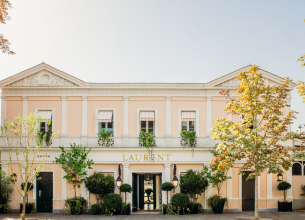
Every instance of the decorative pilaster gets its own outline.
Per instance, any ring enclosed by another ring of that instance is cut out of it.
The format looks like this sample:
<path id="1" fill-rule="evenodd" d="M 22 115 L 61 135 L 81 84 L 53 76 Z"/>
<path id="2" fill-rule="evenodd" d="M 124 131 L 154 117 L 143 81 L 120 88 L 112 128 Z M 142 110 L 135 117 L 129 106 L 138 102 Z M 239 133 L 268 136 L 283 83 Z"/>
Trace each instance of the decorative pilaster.
<path id="1" fill-rule="evenodd" d="M 205 200 L 204 205 L 204 209 L 207 210 L 208 208 L 207 201 L 210 196 L 212 196 L 212 186 L 210 183 L 209 185 L 205 191 L 204 194 Z M 204 166 L 209 167 L 209 162 L 205 162 L 207 163 L 204 163 Z"/>
<path id="2" fill-rule="evenodd" d="M 270 173 L 267 173 L 267 194 L 266 198 L 269 199 L 273 198 L 272 191 L 272 173 L 268 174 Z"/>
<path id="3" fill-rule="evenodd" d="M 166 96 L 166 126 L 165 145 L 170 146 L 171 144 L 172 137 L 171 132 L 171 98 L 170 96 Z"/>
<path id="4" fill-rule="evenodd" d="M 67 179 L 66 179 L 63 177 L 67 174 L 66 173 L 62 168 L 61 171 L 62 185 L 61 183 L 62 194 L 61 199 L 64 200 L 68 199 L 67 198 Z"/>
<path id="5" fill-rule="evenodd" d="M 164 180 L 162 180 L 163 184 L 165 182 L 171 182 L 171 177 L 170 172 L 171 164 L 169 163 L 165 163 L 164 166 L 165 166 L 164 175 Z M 166 191 L 162 191 L 162 202 L 163 204 L 167 204 L 166 197 L 167 199 L 166 195 Z M 169 195 L 168 202 L 169 204 L 170 202 L 170 197 Z"/>
<path id="6" fill-rule="evenodd" d="M 6 98 L 8 97 L 4 96 L 1 96 L 1 103 L 2 101 L 1 106 L 1 124 L 3 127 L 4 121 L 6 118 Z"/>
<path id="7" fill-rule="evenodd" d="M 124 104 L 124 109 L 123 126 L 123 146 L 129 146 L 129 141 L 128 124 L 128 102 L 129 96 L 123 96 Z"/>
<path id="8" fill-rule="evenodd" d="M 232 193 L 233 188 L 232 187 L 233 177 L 232 172 L 232 168 L 230 168 L 227 172 L 227 176 L 230 177 L 231 177 L 231 179 L 227 179 L 227 197 L 228 199 L 232 199 L 233 198 Z"/>
<path id="9" fill-rule="evenodd" d="M 292 189 L 294 186 L 293 187 L 292 176 L 292 168 L 291 166 L 287 172 L 287 182 L 291 184 L 291 189 L 288 189 L 287 192 L 287 200 L 293 200 Z"/>
<path id="10" fill-rule="evenodd" d="M 123 183 L 126 183 L 132 185 L 131 179 L 129 179 L 129 165 L 131 164 L 127 163 L 123 163 L 122 166 L 123 164 Z M 131 193 L 127 193 L 126 197 L 126 201 L 127 203 L 132 201 L 131 196 L 132 194 Z"/>
<path id="11" fill-rule="evenodd" d="M 61 146 L 66 146 L 67 130 L 67 96 L 61 96 L 62 100 L 62 116 L 61 133 Z"/>
<path id="12" fill-rule="evenodd" d="M 81 184 L 81 191 L 82 197 L 84 197 L 88 202 L 89 200 L 89 192 L 85 186 L 85 184 L 83 181 Z M 89 170 L 90 169 L 86 168 L 87 174 L 87 178 L 89 175 Z"/>
<path id="13" fill-rule="evenodd" d="M 22 96 L 23 102 L 23 109 L 22 118 L 26 117 L 27 116 L 28 104 L 28 96 Z M 26 126 L 24 125 L 22 125 L 22 136 L 26 136 L 27 134 Z"/>
<path id="14" fill-rule="evenodd" d="M 83 146 L 87 146 L 87 140 L 88 136 L 87 131 L 87 96 L 82 96 L 82 130 L 81 139 L 81 143 Z"/>
<path id="15" fill-rule="evenodd" d="M 207 136 L 209 137 L 211 136 L 211 132 L 210 130 L 212 127 L 212 106 L 211 104 L 212 96 L 208 96 L 206 97 L 207 101 L 207 124 L 206 122 L 207 128 Z"/>

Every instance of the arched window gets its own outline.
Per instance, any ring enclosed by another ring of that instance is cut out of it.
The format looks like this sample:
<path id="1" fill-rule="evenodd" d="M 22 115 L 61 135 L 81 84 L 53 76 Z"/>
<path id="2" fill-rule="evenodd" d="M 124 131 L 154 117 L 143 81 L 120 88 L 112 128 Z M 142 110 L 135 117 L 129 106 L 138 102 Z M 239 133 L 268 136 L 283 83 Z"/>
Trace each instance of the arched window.
<path id="1" fill-rule="evenodd" d="M 302 175 L 302 167 L 300 163 L 294 163 L 292 167 L 292 175 Z"/>

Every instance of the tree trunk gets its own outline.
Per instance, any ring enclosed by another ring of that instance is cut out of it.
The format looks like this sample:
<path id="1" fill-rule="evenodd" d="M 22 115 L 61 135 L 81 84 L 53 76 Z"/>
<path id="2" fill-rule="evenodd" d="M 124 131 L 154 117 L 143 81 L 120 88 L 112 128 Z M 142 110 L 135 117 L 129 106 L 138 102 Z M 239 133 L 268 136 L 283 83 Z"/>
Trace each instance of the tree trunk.
<path id="1" fill-rule="evenodd" d="M 22 212 L 21 216 L 22 220 L 25 220 L 25 216 L 26 202 L 26 195 L 24 195 L 23 198 L 23 203 Z"/>
<path id="2" fill-rule="evenodd" d="M 259 218 L 258 211 L 258 177 L 256 174 L 255 179 L 255 217 L 253 218 L 257 219 Z"/>
<path id="3" fill-rule="evenodd" d="M 76 184 L 72 185 L 74 186 L 74 191 L 75 197 L 76 199 Z"/>
<path id="4" fill-rule="evenodd" d="M 125 205 L 126 203 L 126 191 L 125 193 Z"/>
<path id="5" fill-rule="evenodd" d="M 286 202 L 286 190 L 284 190 L 284 202 Z"/>

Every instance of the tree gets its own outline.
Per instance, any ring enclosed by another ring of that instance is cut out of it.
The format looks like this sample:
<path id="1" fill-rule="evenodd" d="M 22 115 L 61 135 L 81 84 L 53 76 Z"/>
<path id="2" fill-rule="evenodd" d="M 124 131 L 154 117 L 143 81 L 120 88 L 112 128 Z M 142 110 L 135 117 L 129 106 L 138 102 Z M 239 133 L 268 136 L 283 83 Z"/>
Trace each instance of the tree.
<path id="1" fill-rule="evenodd" d="M 167 193 L 167 206 L 168 204 L 168 192 L 174 189 L 174 187 L 172 183 L 168 182 L 165 182 L 161 184 L 161 189 L 162 191 L 166 191 Z"/>
<path id="2" fill-rule="evenodd" d="M 39 174 L 43 169 L 43 165 L 48 151 L 52 145 L 53 140 L 57 137 L 59 132 L 55 132 L 52 134 L 50 144 L 43 148 L 45 152 L 40 162 L 35 159 L 39 153 L 43 143 L 41 139 L 45 140 L 45 136 L 38 136 L 37 134 L 40 128 L 40 123 L 44 121 L 41 116 L 36 116 L 35 114 L 31 114 L 22 118 L 18 115 L 15 119 L 16 122 L 5 120 L 3 125 L 0 130 L 5 147 L 9 149 L 9 162 L 11 173 L 15 173 L 13 170 L 13 164 L 17 160 L 18 170 L 24 186 L 24 191 L 21 190 L 21 186 L 17 186 L 16 181 L 13 182 L 17 190 L 23 199 L 23 209 L 20 217 L 24 220 L 25 216 L 26 198 L 33 182 Z M 12 157 L 12 152 L 15 151 L 16 159 Z M 27 132 L 26 136 L 23 135 Z M 51 123 L 48 120 L 47 123 Z M 13 147 L 15 148 L 13 151 Z"/>
<path id="3" fill-rule="evenodd" d="M 239 73 L 238 78 L 240 82 L 237 88 L 238 98 L 231 98 L 229 90 L 225 90 L 220 93 L 230 98 L 225 110 L 229 114 L 242 116 L 240 122 L 235 123 L 224 118 L 220 118 L 215 121 L 211 133 L 214 140 L 218 139 L 220 142 L 216 147 L 216 152 L 220 155 L 211 162 L 212 167 L 214 164 L 218 170 L 223 172 L 233 166 L 234 161 L 246 160 L 245 161 L 239 171 L 243 175 L 245 170 L 253 170 L 247 178 L 255 178 L 255 218 L 258 218 L 258 176 L 268 168 L 268 173 L 282 173 L 283 169 L 287 170 L 291 167 L 297 152 L 303 150 L 303 147 L 299 148 L 295 148 L 284 145 L 286 140 L 292 140 L 293 134 L 288 132 L 288 127 L 292 122 L 295 117 L 296 112 L 292 110 L 288 112 L 286 117 L 283 116 L 282 109 L 287 105 L 286 101 L 291 81 L 289 78 L 285 78 L 280 85 L 276 86 L 272 85 L 265 85 L 263 79 L 262 75 L 258 73 L 259 67 L 254 65 L 247 71 Z"/>
<path id="4" fill-rule="evenodd" d="M 115 188 L 115 181 L 113 177 L 109 175 L 104 175 L 103 173 L 99 172 L 94 172 L 93 174 L 85 179 L 85 185 L 89 192 L 93 194 L 95 194 L 97 203 L 99 203 L 99 197 L 101 197 L 103 198 L 106 194 L 111 193 L 113 193 Z"/>
<path id="5" fill-rule="evenodd" d="M 286 202 L 286 191 L 291 188 L 291 184 L 287 182 L 283 181 L 284 182 L 279 183 L 277 187 L 278 190 L 280 191 L 284 191 L 284 202 Z"/>
<path id="6" fill-rule="evenodd" d="M 76 185 L 80 184 L 85 181 L 85 179 L 87 176 L 87 170 L 85 169 L 92 169 L 91 165 L 95 164 L 94 163 L 92 159 L 87 161 L 87 157 L 90 152 L 92 148 L 90 148 L 86 153 L 86 148 L 81 145 L 77 145 L 77 147 L 75 143 L 74 144 L 70 144 L 71 150 L 72 151 L 66 151 L 63 146 L 58 148 L 60 148 L 62 152 L 59 158 L 55 157 L 55 163 L 61 165 L 63 170 L 67 173 L 66 174 L 63 178 L 67 179 L 69 184 L 70 182 L 73 186 L 75 199 L 76 197 Z"/>
<path id="7" fill-rule="evenodd" d="M 5 172 L 0 170 L 0 209 L 3 208 L 4 212 L 7 210 L 7 203 L 9 202 L 11 195 L 13 191 L 13 186 L 9 177 L 7 177 Z"/>
<path id="8" fill-rule="evenodd" d="M 201 195 L 207 188 L 209 184 L 207 177 L 205 176 L 204 175 L 203 171 L 199 172 L 191 169 L 187 171 L 187 172 L 185 175 L 181 176 L 180 181 L 180 185 L 179 185 L 181 189 L 181 193 L 188 194 L 189 194 L 192 203 L 195 203 L 195 199 L 196 195 L 197 194 Z"/>
<path id="9" fill-rule="evenodd" d="M 7 20 L 10 20 L 10 16 L 9 16 L 7 11 L 12 7 L 11 3 L 7 0 L 0 0 L 0 23 L 5 24 Z M 4 38 L 4 37 L 1 33 L 0 35 L 0 51 L 1 49 L 2 53 L 6 53 L 10 55 L 14 55 L 15 54 L 14 52 L 10 50 L 9 46 L 10 44 L 8 40 Z"/>
<path id="10" fill-rule="evenodd" d="M 132 188 L 131 185 L 127 184 L 122 184 L 120 188 L 120 191 L 125 193 L 125 205 L 126 203 L 126 194 L 127 192 L 130 193 L 132 192 Z M 161 187 L 162 189 L 162 184 Z"/>

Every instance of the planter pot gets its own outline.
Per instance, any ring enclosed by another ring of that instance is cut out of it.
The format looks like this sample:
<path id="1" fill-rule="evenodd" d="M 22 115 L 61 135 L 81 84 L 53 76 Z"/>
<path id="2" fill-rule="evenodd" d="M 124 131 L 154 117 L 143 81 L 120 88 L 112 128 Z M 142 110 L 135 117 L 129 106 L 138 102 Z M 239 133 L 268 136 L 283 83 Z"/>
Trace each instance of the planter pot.
<path id="1" fill-rule="evenodd" d="M 78 211 L 76 209 L 76 201 L 72 201 L 69 205 L 70 206 L 70 210 L 72 215 L 77 215 L 81 214 L 81 210 L 78 214 Z"/>
<path id="2" fill-rule="evenodd" d="M 126 205 L 122 211 L 122 215 L 130 215 L 130 205 Z"/>
<path id="3" fill-rule="evenodd" d="M 2 207 L 0 209 L 0 214 L 5 214 L 3 204 Z"/>
<path id="4" fill-rule="evenodd" d="M 163 214 L 166 215 L 166 210 L 167 212 L 168 205 L 164 205 L 163 208 Z"/>
<path id="5" fill-rule="evenodd" d="M 287 212 L 289 211 L 292 212 L 292 201 L 290 202 L 279 202 L 278 200 L 278 211 Z"/>
<path id="6" fill-rule="evenodd" d="M 33 206 L 30 204 L 26 204 L 25 214 L 30 214 L 32 212 Z M 20 203 L 20 213 L 22 213 L 23 205 L 24 204 Z"/>
<path id="7" fill-rule="evenodd" d="M 224 206 L 225 202 L 225 200 L 224 199 L 220 199 L 219 201 L 218 199 L 218 205 L 214 207 L 213 205 L 212 209 L 214 214 L 221 214 L 223 211 Z"/>
<path id="8" fill-rule="evenodd" d="M 193 210 L 189 213 L 192 214 L 197 214 L 198 212 L 198 205 L 194 205 L 194 206 Z"/>
<path id="9" fill-rule="evenodd" d="M 113 215 L 120 215 L 121 213 L 121 209 L 122 211 L 121 207 L 119 207 L 114 210 L 116 211 L 113 211 Z"/>

